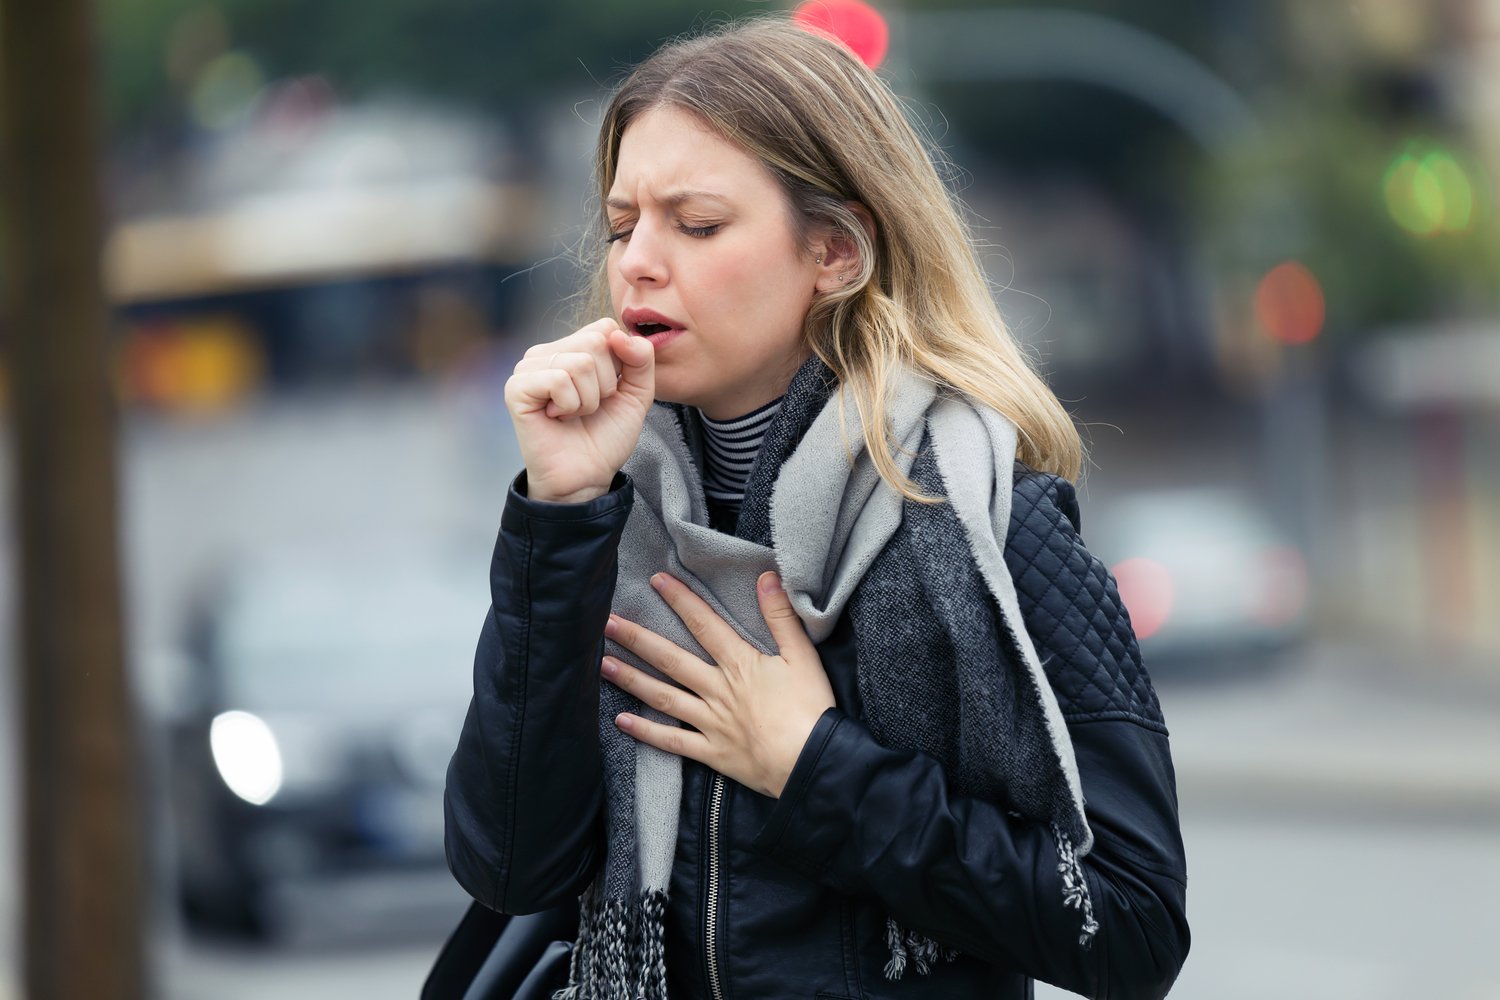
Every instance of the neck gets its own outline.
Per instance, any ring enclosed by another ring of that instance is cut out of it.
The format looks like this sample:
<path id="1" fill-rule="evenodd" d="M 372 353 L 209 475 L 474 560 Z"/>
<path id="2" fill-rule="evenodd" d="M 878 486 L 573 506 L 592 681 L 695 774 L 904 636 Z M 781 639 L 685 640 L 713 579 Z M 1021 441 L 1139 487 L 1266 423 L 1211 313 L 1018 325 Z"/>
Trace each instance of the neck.
<path id="1" fill-rule="evenodd" d="M 746 482 L 766 432 L 776 417 L 782 400 L 778 398 L 730 419 L 720 420 L 700 411 L 705 441 L 704 487 L 708 498 L 723 504 L 738 505 L 743 499 Z"/>

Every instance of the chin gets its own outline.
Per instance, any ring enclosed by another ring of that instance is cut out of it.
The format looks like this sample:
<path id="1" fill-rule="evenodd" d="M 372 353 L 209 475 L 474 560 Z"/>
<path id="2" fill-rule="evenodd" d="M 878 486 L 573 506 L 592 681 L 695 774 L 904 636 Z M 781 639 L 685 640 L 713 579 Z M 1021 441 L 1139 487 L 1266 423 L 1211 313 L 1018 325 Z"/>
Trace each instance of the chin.
<path id="1" fill-rule="evenodd" d="M 683 405 L 696 406 L 701 406 L 704 400 L 704 395 L 701 391 L 695 391 L 691 385 L 682 385 L 678 379 L 669 378 L 663 379 L 661 368 L 658 368 L 655 389 L 655 400 L 659 402 L 666 402 Z"/>

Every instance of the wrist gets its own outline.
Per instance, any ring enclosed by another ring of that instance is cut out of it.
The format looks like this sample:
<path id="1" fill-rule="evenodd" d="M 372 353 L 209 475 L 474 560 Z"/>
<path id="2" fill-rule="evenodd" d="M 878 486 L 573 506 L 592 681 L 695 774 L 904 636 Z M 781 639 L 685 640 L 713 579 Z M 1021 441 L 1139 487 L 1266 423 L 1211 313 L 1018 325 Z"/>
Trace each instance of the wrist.
<path id="1" fill-rule="evenodd" d="M 557 494 L 552 494 L 542 490 L 533 489 L 528 491 L 528 497 L 534 501 L 546 503 L 572 504 L 588 502 L 604 495 L 610 491 L 607 487 L 586 487 L 569 493 Z"/>
<path id="2" fill-rule="evenodd" d="M 784 745 L 775 766 L 765 778 L 765 794 L 774 799 L 780 799 L 797 766 L 807 749 L 823 713 L 819 711 L 804 727 L 800 725 L 794 728 L 791 735 Z"/>
<path id="3" fill-rule="evenodd" d="M 570 490 L 559 490 L 544 482 L 538 482 L 533 480 L 529 470 L 523 470 L 516 483 L 517 491 L 522 495 L 533 501 L 544 503 L 565 504 L 585 503 L 606 495 L 614 489 L 619 478 L 618 474 L 603 484 L 589 484 Z"/>

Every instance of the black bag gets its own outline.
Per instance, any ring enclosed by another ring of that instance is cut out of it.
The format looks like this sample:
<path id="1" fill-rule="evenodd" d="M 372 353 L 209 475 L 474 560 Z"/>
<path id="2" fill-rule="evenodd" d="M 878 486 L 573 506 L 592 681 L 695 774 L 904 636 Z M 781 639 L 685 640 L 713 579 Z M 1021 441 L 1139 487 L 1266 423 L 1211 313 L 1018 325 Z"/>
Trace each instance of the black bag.
<path id="1" fill-rule="evenodd" d="M 539 913 L 509 917 L 474 902 L 443 946 L 423 986 L 419 1000 L 547 1000 L 567 983 L 572 947 L 578 931 L 579 910 L 576 900 Z"/>

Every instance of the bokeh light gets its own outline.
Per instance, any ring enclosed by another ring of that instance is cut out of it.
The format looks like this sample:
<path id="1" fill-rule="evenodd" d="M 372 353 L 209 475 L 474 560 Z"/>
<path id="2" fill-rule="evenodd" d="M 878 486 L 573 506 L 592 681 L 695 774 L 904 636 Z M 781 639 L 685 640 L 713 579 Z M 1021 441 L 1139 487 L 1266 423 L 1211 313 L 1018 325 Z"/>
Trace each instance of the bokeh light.
<path id="1" fill-rule="evenodd" d="M 1168 619 L 1175 602 L 1175 589 L 1170 571 L 1158 561 L 1143 557 L 1132 557 L 1124 560 L 1111 567 L 1122 600 L 1126 606 L 1137 638 L 1143 640 L 1158 632 Z"/>
<path id="2" fill-rule="evenodd" d="M 1316 277 L 1299 261 L 1285 261 L 1270 270 L 1259 282 L 1254 297 L 1255 315 L 1260 325 L 1272 339 L 1284 344 L 1302 344 L 1313 340 L 1322 330 L 1326 310 L 1324 293 Z"/>
<path id="3" fill-rule="evenodd" d="M 123 342 L 118 371 L 121 393 L 126 400 L 183 413 L 213 413 L 241 402 L 259 388 L 264 376 L 265 360 L 255 334 L 241 322 L 218 315 L 191 322 L 163 323 L 130 332 Z"/>
<path id="4" fill-rule="evenodd" d="M 810 0 L 796 7 L 793 18 L 803 27 L 832 37 L 844 43 L 871 69 L 878 67 L 887 53 L 889 42 L 889 28 L 883 16 L 871 6 L 858 0 Z"/>
<path id="5" fill-rule="evenodd" d="M 1474 212 L 1474 189 L 1468 173 L 1451 153 L 1440 149 L 1424 151 L 1418 146 L 1411 145 L 1391 162 L 1382 181 L 1383 196 L 1387 210 L 1398 226 L 1412 235 L 1431 236 L 1441 232 L 1462 232 L 1470 226 Z"/>
<path id="6" fill-rule="evenodd" d="M 1452 233 L 1467 229 L 1472 219 L 1474 200 L 1473 190 L 1466 172 L 1451 155 L 1444 153 L 1433 153 L 1425 157 L 1422 166 L 1436 178 L 1443 198 L 1444 208 L 1444 228 Z"/>
<path id="7" fill-rule="evenodd" d="M 241 122 L 254 107 L 265 84 L 264 73 L 254 59 L 242 52 L 228 52 L 214 59 L 206 65 L 193 88 L 191 102 L 194 119 L 203 127 L 216 130 L 229 128 Z"/>

